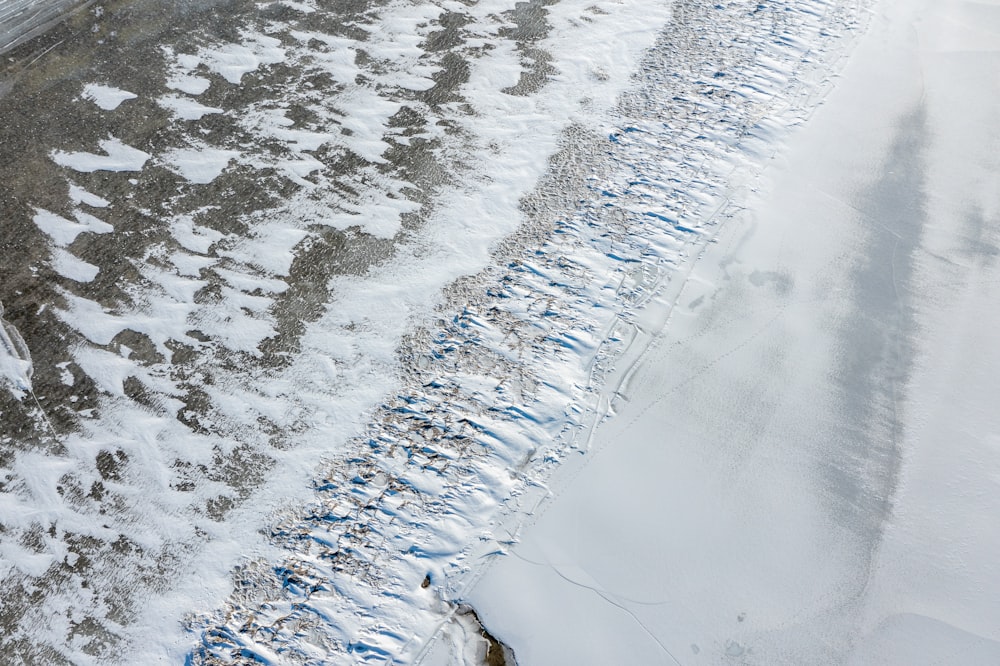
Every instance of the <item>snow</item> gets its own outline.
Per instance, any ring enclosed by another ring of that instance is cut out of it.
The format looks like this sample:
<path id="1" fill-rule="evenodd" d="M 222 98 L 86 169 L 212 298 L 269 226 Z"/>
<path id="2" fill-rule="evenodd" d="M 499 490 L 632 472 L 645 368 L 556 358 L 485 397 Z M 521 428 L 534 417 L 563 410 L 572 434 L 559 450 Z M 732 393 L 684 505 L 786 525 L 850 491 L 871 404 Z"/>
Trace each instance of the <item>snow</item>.
<path id="1" fill-rule="evenodd" d="M 64 247 L 72 244 L 79 234 L 86 232 L 105 234 L 113 231 L 113 227 L 95 217 L 80 211 L 74 211 L 75 220 L 69 220 L 46 210 L 37 208 L 33 220 L 37 227 L 48 235 L 57 246 Z"/>
<path id="2" fill-rule="evenodd" d="M 216 230 L 194 224 L 192 216 L 183 216 L 175 220 L 172 226 L 171 231 L 174 238 L 181 246 L 190 251 L 199 254 L 207 254 L 215 243 L 224 238 L 224 234 Z"/>
<path id="3" fill-rule="evenodd" d="M 78 258 L 65 249 L 73 243 L 81 233 L 108 234 L 114 232 L 114 227 L 90 214 L 77 210 L 73 212 L 74 220 L 70 220 L 43 209 L 36 208 L 32 220 L 38 228 L 49 236 L 54 244 L 52 265 L 57 274 L 78 282 L 90 282 L 98 275 L 99 268 Z M 78 189 L 71 193 L 71 198 L 93 206 L 108 205 L 107 201 Z"/>
<path id="4" fill-rule="evenodd" d="M 202 94 L 210 87 L 211 81 L 205 77 L 181 73 L 176 73 L 167 83 L 167 87 L 195 96 Z"/>
<path id="5" fill-rule="evenodd" d="M 239 44 L 227 44 L 217 48 L 204 48 L 199 51 L 198 58 L 209 70 L 218 74 L 231 84 L 239 85 L 246 74 L 254 72 L 263 66 L 279 63 L 285 59 L 285 52 L 279 39 L 263 35 L 248 35 L 246 40 Z M 193 61 L 188 68 L 194 69 Z"/>
<path id="6" fill-rule="evenodd" d="M 622 303 L 640 304 L 668 274 L 689 238 L 700 239 L 712 225 L 720 193 L 709 184 L 694 192 L 668 185 L 675 178 L 688 185 L 696 174 L 703 183 L 726 165 L 726 143 L 703 141 L 702 164 L 670 163 L 672 171 L 635 180 L 627 169 L 614 184 L 638 220 L 655 220 L 645 213 L 689 208 L 677 226 L 647 224 L 642 237 L 607 232 L 616 220 L 599 217 L 606 197 L 595 181 L 587 205 L 556 225 L 560 234 L 499 270 L 504 279 L 490 286 L 502 294 L 431 329 L 438 332 L 418 382 L 380 408 L 365 433 L 315 476 L 316 495 L 306 507 L 282 509 L 271 532 L 273 545 L 287 551 L 241 572 L 239 586 L 253 586 L 265 600 L 248 602 L 234 595 L 217 612 L 195 616 L 202 641 L 196 655 L 225 655 L 234 644 L 251 653 L 287 649 L 311 654 L 320 645 L 335 645 L 360 659 L 418 661 L 428 648 L 427 637 L 449 621 L 449 612 L 430 608 L 419 581 L 431 579 L 431 594 L 460 601 L 467 582 L 511 540 L 500 517 L 536 505 L 548 469 L 586 449 L 586 434 L 576 441 L 569 433 L 587 433 L 593 417 L 586 388 L 610 353 L 603 343 L 632 336 L 632 322 L 617 320 Z M 497 79 L 470 74 L 471 94 L 484 114 L 501 110 L 502 120 L 463 119 L 467 132 L 481 142 L 487 178 L 471 179 L 447 199 L 422 239 L 399 252 L 397 260 L 362 277 L 338 276 L 332 285 L 336 295 L 364 292 L 369 302 L 341 299 L 302 339 L 302 357 L 291 372 L 298 395 L 319 404 L 310 421 L 317 434 L 354 416 L 342 398 L 323 399 L 334 385 L 363 386 L 377 394 L 376 382 L 394 370 L 396 342 L 386 332 L 399 329 L 398 318 L 417 317 L 425 294 L 434 292 L 436 280 L 457 278 L 489 260 L 489 239 L 513 230 L 502 226 L 519 215 L 522 195 L 508 184 L 533 182 L 542 175 L 537 153 L 555 150 L 558 139 L 545 140 L 551 118 L 570 119 L 584 96 L 569 86 L 552 88 L 552 112 L 540 112 L 542 102 L 495 91 Z M 679 134 L 656 118 L 615 132 L 613 144 L 630 142 L 648 165 L 664 166 L 657 149 Z M 725 125 L 698 124 L 698 103 L 672 109 L 686 114 L 692 138 L 712 129 L 724 135 L 733 125 L 732 115 L 719 114 Z M 301 639 L 281 632 L 265 635 L 278 617 L 309 624 L 322 638 Z M 482 72 L 512 66 L 513 50 L 490 49 Z M 268 572 L 295 571 L 295 583 L 284 582 Z M 326 617 L 336 607 L 336 620 L 316 624 L 309 618 Z M 423 437 L 422 427 L 439 429 L 445 436 Z M 368 538 L 351 537 L 357 519 Z M 481 452 L 473 457 L 462 449 L 464 443 Z M 577 52 L 568 39 L 560 53 Z M 337 548 L 350 539 L 350 556 Z M 768 91 L 780 91 L 780 79 Z"/>
<path id="7" fill-rule="evenodd" d="M 93 194 L 74 184 L 69 184 L 69 194 L 70 198 L 74 203 L 78 204 L 82 203 L 95 208 L 106 208 L 111 205 L 108 200 Z"/>
<path id="8" fill-rule="evenodd" d="M 497 559 L 465 596 L 493 632 L 513 647 L 519 664 L 710 663 L 993 664 L 1000 658 L 1000 581 L 994 562 L 1000 539 L 994 520 L 1000 509 L 995 378 L 1000 359 L 988 338 L 995 329 L 996 270 L 998 190 L 989 183 L 996 170 L 998 79 L 988 77 L 1000 39 L 996 14 L 975 3 L 916 1 L 879 4 L 870 30 L 822 107 L 790 138 L 746 201 L 744 213 L 723 225 L 678 291 L 662 291 L 639 318 L 654 335 L 623 356 L 607 394 L 614 415 L 596 429 L 592 453 L 559 469 L 551 485 L 552 498 L 530 518 L 508 556 Z"/>
<path id="9" fill-rule="evenodd" d="M 514 100 L 520 116 L 508 120 L 502 147 L 488 145 L 493 136 L 485 119 L 469 129 L 487 133 L 470 164 L 483 164 L 463 174 L 465 181 L 445 194 L 451 201 L 412 245 L 401 249 L 392 263 L 361 276 L 338 276 L 330 286 L 337 297 L 320 320 L 310 325 L 301 342 L 301 353 L 289 370 L 244 393 L 233 386 L 208 390 L 226 412 L 252 422 L 261 411 L 279 423 L 297 421 L 288 399 L 308 418 L 308 427 L 298 438 L 297 447 L 270 476 L 268 486 L 279 490 L 283 503 L 315 465 L 316 455 L 362 425 L 373 404 L 377 404 L 397 380 L 399 336 L 436 304 L 440 288 L 460 276 L 473 273 L 489 260 L 491 245 L 518 226 L 520 197 L 546 169 L 544 155 L 555 148 L 558 135 L 573 116 L 566 111 L 589 93 L 595 106 L 625 84 L 630 60 L 621 60 L 618 81 L 602 82 L 583 90 L 569 80 L 546 94 L 552 113 L 533 112 L 534 100 Z M 414 206 L 403 196 L 373 199 L 342 220 L 309 213 L 317 207 L 301 196 L 288 205 L 290 213 L 259 222 L 254 237 L 234 244 L 210 235 L 198 239 L 196 215 L 172 227 L 187 249 L 253 265 L 278 259 L 275 265 L 259 266 L 279 276 L 287 272 L 294 248 L 304 237 L 289 219 L 347 228 L 352 225 L 388 238 L 399 230 L 399 216 Z M 220 539 L 192 561 L 190 581 L 150 607 L 150 619 L 193 607 L 210 608 L 229 587 L 228 564 L 252 553 L 264 557 L 274 550 L 255 531 L 230 527 L 259 519 L 260 507 L 277 501 L 270 490 L 260 494 L 252 512 L 211 527 Z M 349 89 L 334 99 L 351 132 L 336 141 L 375 165 L 381 163 L 389 120 L 399 107 L 397 102 L 380 100 L 350 76 L 343 76 Z M 280 113 L 246 110 L 238 117 L 256 134 L 276 136 L 304 159 L 326 139 L 323 135 L 289 133 Z M 188 323 L 223 339 L 233 348 L 252 351 L 261 336 L 229 337 L 229 329 L 241 336 L 253 331 L 247 323 L 223 323 L 239 313 L 214 307 L 189 309 Z M 428 564 L 437 569 L 479 529 L 458 514 L 437 519 L 427 552 Z M 379 54 L 397 52 L 406 66 L 421 53 L 409 31 L 409 18 L 373 33 Z M 602 43 L 601 33 L 621 29 L 617 21 L 645 28 L 646 39 L 652 38 L 649 9 L 635 3 L 590 25 L 593 41 Z M 151 323 L 119 321 L 96 327 L 104 319 L 77 303 L 67 316 L 87 321 L 85 333 L 92 340 L 107 340 L 125 325 L 161 337 Z M 380 635 L 377 628 L 352 622 L 341 629 L 332 624 L 321 629 L 339 636 L 357 626 L 357 645 L 393 652 L 400 650 L 400 638 Z M 424 618 L 412 616 L 413 596 L 406 594 L 386 610 L 386 623 L 435 621 L 436 613 Z M 173 654 L 187 645 L 185 636 L 161 634 L 162 640 L 141 645 L 150 655 Z M 364 582 L 344 583 L 357 600 L 330 601 L 345 619 L 344 603 L 366 606 L 372 590 Z M 501 50 L 474 67 L 482 72 L 499 66 L 516 68 L 517 54 Z M 492 479 L 490 494 L 507 492 L 513 481 L 484 466 L 483 473 Z M 432 476 L 408 474 L 408 482 L 429 492 L 442 486 Z M 495 499 L 472 494 L 468 501 L 486 516 L 497 506 Z M 472 81 L 463 93 L 474 99 L 502 95 Z M 412 13 L 418 21 L 439 9 L 423 6 L 393 7 L 398 14 Z M 497 7 L 483 6 L 475 9 L 486 23 Z M 417 573 L 424 577 L 423 565 L 415 563 L 400 583 Z M 562 53 L 574 47 L 568 39 L 557 43 Z M 509 426 L 498 434 L 506 441 L 515 434 Z M 409 655 L 420 648 L 420 640 L 404 647 Z M 118 386 L 124 377 L 109 377 L 108 386 Z M 635 41 L 630 52 L 635 59 L 641 43 Z M 140 634 L 147 625 L 145 619 L 135 626 Z M 223 300 L 235 299 L 240 292 L 232 291 Z M 412 79 L 398 79 L 412 88 Z M 583 4 L 565 11 L 580 12 Z M 442 537 L 448 545 L 432 543 Z M 393 190 L 405 184 L 388 183 Z M 663 7 L 655 15 L 665 19 Z M 555 420 L 539 418 L 555 427 Z M 386 84 L 397 81 L 387 74 Z"/>
<path id="10" fill-rule="evenodd" d="M 291 8 L 306 14 L 310 14 L 316 12 L 316 7 L 312 4 L 304 2 L 297 2 L 289 0 L 282 0 L 280 4 Z"/>
<path id="11" fill-rule="evenodd" d="M 865 409 L 847 398 L 865 376 L 837 374 L 851 350 L 878 351 L 848 324 L 898 313 L 855 289 L 873 246 L 892 267 L 910 240 L 868 224 L 865 178 L 877 177 L 918 76 L 875 78 L 879 71 L 920 61 L 894 31 L 876 55 L 861 53 L 811 120 L 861 11 L 855 2 L 693 3 L 672 19 L 666 3 L 562 1 L 540 10 L 552 28 L 540 40 L 521 39 L 526 2 L 382 4 L 336 35 L 288 29 L 294 14 L 226 42 L 199 34 L 187 54 L 163 47 L 162 84 L 179 93 L 154 98 L 173 115 L 148 154 L 111 137 L 100 144 L 106 154 L 55 151 L 52 160 L 74 171 L 141 170 L 149 160 L 194 184 L 211 184 L 228 169 L 289 179 L 278 205 L 246 213 L 220 196 L 188 207 L 182 193 L 223 188 L 179 186 L 157 210 L 140 210 L 157 240 L 129 265 L 138 277 L 121 286 L 127 298 L 106 300 L 86 288 L 98 271 L 71 252 L 80 233 L 114 230 L 76 207 L 35 209 L 35 223 L 55 244 L 51 266 L 64 280 L 53 310 L 76 336 L 63 382 L 82 372 L 104 392 L 52 455 L 19 453 L 0 500 L 19 530 L 42 525 L 47 559 L 6 550 L 33 576 L 65 557 L 64 524 L 83 534 L 121 535 L 140 547 L 113 575 L 45 597 L 26 615 L 33 641 L 53 645 L 73 663 L 91 660 L 79 645 L 62 644 L 70 611 L 89 611 L 124 636 L 123 659 L 138 664 L 252 658 L 313 663 L 474 661 L 483 647 L 461 603 L 471 601 L 492 632 L 513 645 L 522 663 L 658 663 L 734 660 L 777 664 L 791 649 L 824 663 L 861 631 L 871 636 L 857 654 L 883 655 L 899 637 L 935 630 L 947 646 L 979 633 L 974 650 L 988 654 L 991 638 L 958 608 L 921 622 L 928 604 L 849 606 L 878 529 L 856 513 L 884 501 L 885 461 L 829 442 L 868 442 L 836 428 Z M 379 255 L 335 274 L 289 350 L 265 347 L 281 333 L 280 296 L 298 288 L 292 267 L 328 227 Z M 135 593 L 143 610 L 124 628 L 100 615 L 119 578 L 138 581 L 163 562 L 156 553 L 170 554 L 168 579 Z M 123 182 L 98 175 L 69 186 L 71 203 L 120 221 Z M 84 489 L 100 481 L 116 496 L 116 512 L 85 515 L 55 490 L 67 477 Z M 412 145 L 427 145 L 442 178 L 418 189 L 397 162 Z M 949 176 L 968 167 L 942 159 L 936 179 L 972 202 L 989 182 Z M 441 79 L 450 58 L 462 63 L 460 81 L 439 104 L 420 101 Z M 461 19 L 459 45 L 445 53 L 427 47 L 452 12 Z M 103 479 L 91 461 L 116 450 L 129 460 L 121 479 Z M 252 477 L 245 489 L 213 472 L 229 455 Z M 907 554 L 929 538 L 918 520 L 901 531 L 896 546 Z M 30 378 L 19 352 L 0 356 L 9 385 Z M 892 591 L 905 579 L 890 563 L 873 565 L 874 582 Z M 993 153 L 964 136 L 944 136 L 987 165 Z M 195 121 L 216 110 L 237 126 L 229 135 Z M 302 73 L 288 89 L 255 94 L 282 71 Z M 968 105 L 993 118 L 995 91 L 987 88 Z M 395 122 L 404 107 L 424 118 L 405 136 Z M 173 487 L 200 466 L 213 468 L 188 492 Z M 968 296 L 973 305 L 992 298 L 988 274 Z M 991 41 L 958 33 L 933 48 Z M 990 412 L 974 394 L 949 407 Z M 943 224 L 939 255 L 948 256 L 955 229 Z M 150 341 L 144 354 L 123 344 L 124 333 Z M 213 86 L 218 110 L 190 100 Z M 928 482 L 902 471 L 900 489 Z M 321 74 L 333 84 L 312 91 L 305 83 Z M 970 458 L 991 464 L 970 437 Z M 142 403 L 129 397 L 137 383 L 151 397 Z M 783 162 L 757 173 L 779 147 Z M 982 219 L 995 217 L 995 202 L 982 201 Z M 929 276 L 926 290 L 956 282 Z M 989 618 L 990 598 L 975 608 Z"/>
<path id="12" fill-rule="evenodd" d="M 84 152 L 74 152 L 56 151 L 50 156 L 55 163 L 79 172 L 88 173 L 98 171 L 127 172 L 141 171 L 146 161 L 150 158 L 149 154 L 125 144 L 116 138 L 112 137 L 98 142 L 105 155 L 100 155 Z"/>
<path id="13" fill-rule="evenodd" d="M 31 377 L 33 373 L 33 366 L 28 348 L 17 329 L 3 318 L 4 312 L 3 304 L 0 302 L 0 379 L 16 397 L 22 398 L 26 392 L 31 390 Z"/>
<path id="14" fill-rule="evenodd" d="M 90 282 L 98 275 L 99 268 L 78 258 L 66 250 L 61 248 L 55 248 L 52 265 L 56 272 L 62 276 L 78 282 Z"/>
<path id="15" fill-rule="evenodd" d="M 136 94 L 113 87 L 100 84 L 95 84 L 91 83 L 84 86 L 83 97 L 91 101 L 103 110 L 110 111 L 117 109 L 123 102 L 138 98 Z"/>
<path id="16" fill-rule="evenodd" d="M 223 109 L 214 107 L 209 107 L 201 104 L 193 100 L 175 95 L 168 95 L 160 98 L 156 101 L 159 105 L 171 111 L 175 117 L 184 120 L 192 121 L 199 120 L 206 115 L 211 114 L 223 113 Z M 198 92 L 204 92 L 200 88 Z"/>
<path id="17" fill-rule="evenodd" d="M 210 183 L 222 174 L 232 160 L 239 157 L 239 153 L 235 151 L 205 147 L 198 147 L 174 149 L 160 156 L 168 168 L 192 183 L 199 184 L 206 184 Z"/>

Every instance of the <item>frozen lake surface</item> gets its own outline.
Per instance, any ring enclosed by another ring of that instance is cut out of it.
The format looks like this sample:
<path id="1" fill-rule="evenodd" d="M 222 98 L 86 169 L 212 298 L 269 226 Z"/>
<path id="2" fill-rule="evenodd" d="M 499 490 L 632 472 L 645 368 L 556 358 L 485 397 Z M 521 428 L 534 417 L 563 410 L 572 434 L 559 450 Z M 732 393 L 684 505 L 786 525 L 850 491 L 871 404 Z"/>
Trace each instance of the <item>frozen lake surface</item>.
<path id="1" fill-rule="evenodd" d="M 996 541 L 991 521 L 956 516 L 996 516 L 988 447 L 991 349 L 975 324 L 990 312 L 997 199 L 987 175 L 995 165 L 996 20 L 989 5 L 955 2 L 887 8 L 862 2 L 530 1 L 134 2 L 91 4 L 5 54 L 0 73 L 2 218 L 0 381 L 0 653 L 24 664 L 241 663 L 481 663 L 488 647 L 479 620 L 524 663 L 629 663 L 823 663 L 874 663 L 903 649 L 994 657 L 995 594 L 986 559 Z M 911 585 L 912 572 L 942 587 Z M 942 455 L 942 440 L 968 455 Z"/>

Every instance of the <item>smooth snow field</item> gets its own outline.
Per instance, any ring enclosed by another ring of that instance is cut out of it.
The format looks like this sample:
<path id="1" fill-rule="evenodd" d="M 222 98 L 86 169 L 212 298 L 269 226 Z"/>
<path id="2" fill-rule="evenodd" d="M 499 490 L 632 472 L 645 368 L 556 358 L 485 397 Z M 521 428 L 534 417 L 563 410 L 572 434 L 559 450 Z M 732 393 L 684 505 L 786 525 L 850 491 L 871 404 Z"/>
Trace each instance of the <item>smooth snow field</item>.
<path id="1" fill-rule="evenodd" d="M 1000 216 L 1000 4 L 954 0 L 722 0 L 458 0 L 98 1 L 75 5 L 0 0 L 0 550 L 0 664 L 290 664 L 558 665 L 563 664 L 1000 664 L 1000 421 L 996 403 Z"/>
<path id="2" fill-rule="evenodd" d="M 597 429 L 593 454 L 556 472 L 552 499 L 532 520 L 508 556 L 495 562 L 468 596 L 486 624 L 527 664 L 812 664 L 987 665 L 1000 663 L 1000 411 L 997 407 L 1000 222 L 1000 126 L 1000 6 L 994 3 L 900 2 L 878 4 L 867 33 L 827 99 L 769 163 L 743 214 L 723 227 L 677 294 L 668 292 L 648 306 L 646 318 L 661 332 L 623 366 L 612 418 Z"/>

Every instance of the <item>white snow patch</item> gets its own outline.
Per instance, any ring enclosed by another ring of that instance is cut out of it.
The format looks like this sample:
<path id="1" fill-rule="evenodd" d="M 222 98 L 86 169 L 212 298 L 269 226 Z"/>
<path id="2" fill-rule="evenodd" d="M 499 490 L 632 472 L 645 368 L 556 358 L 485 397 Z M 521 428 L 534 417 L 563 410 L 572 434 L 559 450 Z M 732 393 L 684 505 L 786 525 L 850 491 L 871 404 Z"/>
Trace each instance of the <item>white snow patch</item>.
<path id="1" fill-rule="evenodd" d="M 200 277 L 203 269 L 211 267 L 218 262 L 218 258 L 201 256 L 201 255 L 178 251 L 169 256 L 169 260 L 175 267 L 179 275 L 191 277 Z"/>
<path id="2" fill-rule="evenodd" d="M 204 93 L 211 86 L 211 81 L 207 78 L 195 75 L 183 73 L 176 73 L 168 79 L 166 86 L 170 88 L 194 96 Z"/>
<path id="3" fill-rule="evenodd" d="M 214 244 L 226 236 L 222 233 L 207 227 L 195 224 L 192 216 L 184 216 L 176 219 L 170 226 L 172 236 L 181 246 L 190 251 L 199 254 L 208 254 Z"/>
<path id="4" fill-rule="evenodd" d="M 87 84 L 84 88 L 83 97 L 91 101 L 104 110 L 115 110 L 119 105 L 125 101 L 137 98 L 136 94 L 116 88 L 100 84 L 93 84 Z"/>
<path id="5" fill-rule="evenodd" d="M 160 106 L 171 111 L 175 117 L 179 119 L 192 121 L 201 119 L 205 115 L 212 114 L 223 113 L 223 109 L 215 107 L 211 107 L 203 105 L 193 100 L 175 95 L 167 95 L 158 99 L 157 102 Z"/>
<path id="6" fill-rule="evenodd" d="M 96 208 L 105 208 L 110 206 L 110 202 L 103 198 L 93 194 L 78 186 L 71 183 L 69 186 L 69 195 L 71 200 L 77 204 L 84 204 Z"/>
<path id="7" fill-rule="evenodd" d="M 112 232 L 114 228 L 110 225 L 95 217 L 81 211 L 74 211 L 75 221 L 69 220 L 47 210 L 36 208 L 36 213 L 33 217 L 33 221 L 39 229 L 48 235 L 57 246 L 65 247 L 71 244 L 80 233 L 87 232 L 98 234 L 104 234 Z"/>
<path id="8" fill-rule="evenodd" d="M 84 152 L 75 152 L 55 151 L 50 155 L 54 162 L 62 166 L 81 172 L 109 171 L 118 172 L 141 171 L 146 162 L 150 158 L 149 154 L 125 144 L 119 140 L 113 137 L 99 142 L 100 147 L 106 154 L 100 155 Z"/>
<path id="9" fill-rule="evenodd" d="M 192 54 L 178 54 L 170 47 L 165 45 L 160 47 L 169 65 L 169 72 L 166 84 L 168 88 L 194 96 L 204 93 L 211 85 L 210 79 L 193 72 L 203 64 L 199 56 Z"/>
<path id="10" fill-rule="evenodd" d="M 398 233 L 401 227 L 401 216 L 406 213 L 415 211 L 419 209 L 419 205 L 409 199 L 401 198 L 382 197 L 377 200 L 364 201 L 361 205 L 344 204 L 342 208 L 346 209 L 346 213 L 340 213 L 317 221 L 341 230 L 357 227 L 369 234 L 382 238 L 391 238 Z"/>
<path id="11" fill-rule="evenodd" d="M 280 0 L 279 4 L 283 5 L 305 14 L 311 14 L 317 11 L 313 3 L 299 2 L 292 0 Z"/>
<path id="12" fill-rule="evenodd" d="M 285 51 L 281 46 L 280 40 L 263 35 L 247 35 L 242 44 L 229 44 L 216 48 L 203 48 L 199 50 L 199 58 L 208 69 L 220 75 L 231 84 L 240 84 L 244 75 L 255 71 L 263 66 L 279 63 L 285 61 Z"/>
<path id="13" fill-rule="evenodd" d="M 325 144 L 331 141 L 335 136 L 329 132 L 298 129 L 292 129 L 293 121 L 286 117 L 286 109 L 267 109 L 256 114 L 251 114 L 244 119 L 243 124 L 256 130 L 265 136 L 270 136 L 287 144 L 290 149 L 296 152 L 317 150 Z"/>
<path id="14" fill-rule="evenodd" d="M 56 367 L 60 369 L 60 379 L 63 384 L 67 386 L 73 386 L 75 383 L 74 375 L 68 368 L 70 362 L 67 361 L 56 364 Z"/>
<path id="15" fill-rule="evenodd" d="M 239 156 L 239 152 L 207 147 L 174 149 L 163 154 L 160 158 L 169 169 L 191 182 L 197 184 L 206 184 L 211 182 L 221 174 L 233 159 Z"/>
<path id="16" fill-rule="evenodd" d="M 276 222 L 262 225 L 257 229 L 254 235 L 224 250 L 219 250 L 218 255 L 229 257 L 240 263 L 257 268 L 275 276 L 287 276 L 296 255 L 295 248 L 308 235 L 306 231 L 289 225 Z M 288 285 L 282 281 L 276 280 L 271 284 L 282 286 L 275 286 L 267 291 L 283 291 Z"/>
<path id="17" fill-rule="evenodd" d="M 383 98 L 377 91 L 367 88 L 357 88 L 343 98 L 340 103 L 345 112 L 345 116 L 342 121 L 343 126 L 351 131 L 351 135 L 344 137 L 344 143 L 351 150 L 366 160 L 373 163 L 383 163 L 387 162 L 381 155 L 391 146 L 383 140 L 389 120 L 400 110 L 403 104 Z"/>
<path id="18" fill-rule="evenodd" d="M 55 561 L 54 554 L 45 551 L 38 552 L 22 547 L 8 540 L 2 540 L 0 544 L 0 562 L 7 562 L 21 573 L 37 577 L 42 576 Z"/>

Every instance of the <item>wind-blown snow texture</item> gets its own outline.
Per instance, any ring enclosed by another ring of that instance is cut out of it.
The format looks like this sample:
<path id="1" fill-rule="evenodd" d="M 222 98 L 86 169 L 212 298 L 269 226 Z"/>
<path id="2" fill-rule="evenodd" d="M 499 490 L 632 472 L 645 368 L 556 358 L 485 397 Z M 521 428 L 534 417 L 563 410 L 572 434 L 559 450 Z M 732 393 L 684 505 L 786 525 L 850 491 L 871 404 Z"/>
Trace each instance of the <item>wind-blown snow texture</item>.
<path id="1" fill-rule="evenodd" d="M 485 560 L 503 551 L 522 515 L 544 498 L 545 478 L 563 457 L 586 451 L 588 433 L 608 412 L 601 379 L 637 332 L 629 312 L 685 269 L 740 198 L 729 177 L 760 163 L 785 127 L 808 114 L 863 7 L 806 0 L 766 2 L 484 2 L 392 3 L 336 8 L 317 2 L 279 3 L 247 11 L 225 40 L 196 31 L 155 44 L 129 43 L 143 52 L 142 71 L 92 65 L 79 82 L 23 84 L 23 100 L 63 94 L 86 122 L 54 143 L 25 146 L 20 169 L 33 169 L 51 190 L 18 199 L 10 222 L 34 248 L 10 267 L 2 296 L 35 354 L 39 405 L 19 400 L 18 365 L 5 360 L 5 376 L 16 392 L 1 408 L 5 419 L 0 503 L 4 616 L 0 651 L 31 663 L 150 663 L 162 657 L 199 663 L 418 662 Z M 43 113 L 22 119 L 37 133 L 59 123 Z"/>

